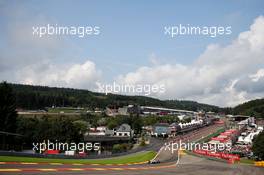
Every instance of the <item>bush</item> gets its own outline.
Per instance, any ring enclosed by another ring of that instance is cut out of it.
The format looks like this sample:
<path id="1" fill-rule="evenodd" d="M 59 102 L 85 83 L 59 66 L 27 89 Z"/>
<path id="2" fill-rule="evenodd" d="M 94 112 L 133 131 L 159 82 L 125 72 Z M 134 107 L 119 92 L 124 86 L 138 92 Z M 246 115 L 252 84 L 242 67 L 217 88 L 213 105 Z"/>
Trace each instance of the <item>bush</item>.
<path id="1" fill-rule="evenodd" d="M 252 149 L 255 156 L 257 156 L 259 159 L 264 160 L 264 132 L 261 132 L 255 139 L 254 137 L 253 145 Z"/>
<path id="2" fill-rule="evenodd" d="M 143 136 L 140 143 L 140 146 L 145 146 L 146 145 L 145 140 L 145 138 Z"/>
<path id="3" fill-rule="evenodd" d="M 132 148 L 132 144 L 128 143 L 125 143 L 121 144 L 117 144 L 113 145 L 113 152 L 115 153 L 120 152 L 124 152 Z"/>
<path id="4" fill-rule="evenodd" d="M 111 150 L 115 153 L 120 152 L 122 152 L 122 148 L 123 149 L 121 145 L 122 144 L 114 144 L 113 146 L 113 150 Z"/>

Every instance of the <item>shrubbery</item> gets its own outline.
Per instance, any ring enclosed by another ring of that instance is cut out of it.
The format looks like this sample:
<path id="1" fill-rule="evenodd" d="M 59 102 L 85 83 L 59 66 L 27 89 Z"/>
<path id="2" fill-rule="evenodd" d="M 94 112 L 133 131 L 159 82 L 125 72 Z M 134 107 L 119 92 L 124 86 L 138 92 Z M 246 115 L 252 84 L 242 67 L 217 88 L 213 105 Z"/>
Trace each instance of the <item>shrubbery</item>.
<path id="1" fill-rule="evenodd" d="M 254 138 L 252 150 L 253 150 L 254 155 L 258 157 L 259 159 L 264 160 L 264 132 L 261 132 L 258 136 Z"/>

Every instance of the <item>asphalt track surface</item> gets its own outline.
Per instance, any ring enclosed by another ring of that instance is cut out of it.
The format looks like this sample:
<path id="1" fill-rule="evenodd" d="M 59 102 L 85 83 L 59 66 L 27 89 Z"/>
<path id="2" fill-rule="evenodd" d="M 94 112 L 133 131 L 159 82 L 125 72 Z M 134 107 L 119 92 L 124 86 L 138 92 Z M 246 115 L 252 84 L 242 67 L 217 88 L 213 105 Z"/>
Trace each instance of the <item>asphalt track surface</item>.
<path id="1" fill-rule="evenodd" d="M 166 142 L 166 144 L 170 144 L 170 146 L 162 146 L 158 153 L 158 155 L 154 158 L 156 161 L 165 162 L 176 161 L 178 156 L 178 153 L 175 145 L 173 146 L 171 145 L 176 143 L 178 146 L 178 148 L 180 144 L 180 140 L 182 143 L 189 143 L 197 141 L 197 140 L 207 136 L 210 134 L 214 133 L 220 129 L 221 127 L 222 129 L 222 125 L 212 125 L 207 127 L 201 128 L 198 130 L 193 131 L 183 135 L 179 135 L 170 139 Z M 173 150 L 174 149 L 176 150 Z"/>
<path id="2" fill-rule="evenodd" d="M 207 175 L 211 174 L 216 175 L 250 175 L 264 175 L 264 168 L 247 165 L 239 164 L 229 164 L 224 162 L 220 162 L 194 156 L 187 155 L 183 155 L 178 165 L 175 165 L 175 162 L 156 164 L 158 165 L 141 164 L 143 165 L 129 165 L 117 166 L 107 165 L 109 166 L 101 165 L 47 165 L 43 164 L 37 165 L 32 165 L 10 164 L 0 165 L 0 170 L 7 169 L 21 169 L 24 171 L 7 172 L 9 171 L 0 172 L 0 174 L 14 174 L 39 175 L 37 174 L 45 175 L 52 174 L 50 175 L 60 174 L 71 175 L 71 174 L 75 175 L 80 174 L 80 175 L 89 174 L 116 174 L 133 175 L 131 174 L 140 175 L 153 175 L 157 174 L 168 175 L 173 174 L 186 175 L 184 174 L 193 175 Z"/>
<path id="3" fill-rule="evenodd" d="M 21 163 L 8 163 L 0 162 L 0 175 L 12 174 L 27 175 L 39 175 L 37 174 L 45 175 L 52 174 L 50 175 L 61 174 L 65 175 L 94 174 L 120 174 L 129 175 L 133 174 L 137 175 L 141 174 L 145 175 L 151 175 L 160 174 L 165 175 L 169 174 L 192 175 L 230 175 L 249 175 L 264 175 L 264 168 L 247 165 L 239 164 L 229 164 L 226 162 L 221 162 L 210 160 L 204 158 L 188 155 L 182 155 L 180 159 L 179 164 L 176 165 L 176 160 L 171 159 L 166 163 L 162 163 L 153 165 L 147 164 L 116 165 L 99 165 L 93 164 L 89 165 L 81 164 L 59 164 L 43 163 L 39 164 Z M 200 137 L 205 136 L 218 129 L 219 128 L 216 126 L 201 129 L 199 132 L 190 133 L 180 137 L 177 137 L 170 141 L 177 142 L 179 139 L 184 140 L 195 140 Z M 162 152 L 159 156 L 159 158 L 167 157 L 168 152 Z"/>

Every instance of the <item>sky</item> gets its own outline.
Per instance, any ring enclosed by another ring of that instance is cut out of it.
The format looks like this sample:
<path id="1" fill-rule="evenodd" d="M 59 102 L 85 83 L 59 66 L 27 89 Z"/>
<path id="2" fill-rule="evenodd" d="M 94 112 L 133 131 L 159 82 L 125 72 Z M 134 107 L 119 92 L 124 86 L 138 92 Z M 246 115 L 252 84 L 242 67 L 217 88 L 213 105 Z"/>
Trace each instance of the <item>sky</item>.
<path id="1" fill-rule="evenodd" d="M 84 89 L 98 91 L 98 84 L 112 84 L 116 82 L 120 84 L 132 84 L 137 85 L 151 84 L 164 85 L 166 91 L 149 95 L 161 99 L 169 99 L 192 100 L 224 107 L 236 105 L 255 98 L 264 98 L 264 0 L 232 0 L 214 1 L 206 0 L 164 1 L 160 0 L 154 1 L 140 0 L 128 1 L 114 0 L 104 1 L 100 0 L 92 1 L 71 0 L 43 1 L 39 0 L 29 1 L 0 0 L 0 80 L 15 83 Z M 41 26 L 47 26 L 47 24 L 61 26 L 98 26 L 100 30 L 100 35 L 91 35 L 81 38 L 75 35 L 52 35 L 41 37 L 33 35 L 32 27 Z M 181 25 L 197 26 L 201 27 L 220 26 L 226 27 L 231 26 L 231 34 L 212 36 L 204 35 L 179 35 L 173 38 L 165 34 L 164 27 Z"/>

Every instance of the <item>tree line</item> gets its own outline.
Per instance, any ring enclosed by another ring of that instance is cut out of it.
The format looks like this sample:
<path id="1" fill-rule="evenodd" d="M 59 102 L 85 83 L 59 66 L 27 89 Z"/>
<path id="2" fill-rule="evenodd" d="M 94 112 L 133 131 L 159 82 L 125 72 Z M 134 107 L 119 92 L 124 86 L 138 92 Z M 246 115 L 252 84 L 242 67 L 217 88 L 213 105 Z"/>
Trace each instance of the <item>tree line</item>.
<path id="1" fill-rule="evenodd" d="M 241 104 L 233 108 L 233 113 L 235 114 L 239 114 L 244 115 L 253 116 L 257 118 L 264 118 L 264 99 L 255 99 L 257 100 L 252 100 L 248 102 Z"/>
<path id="2" fill-rule="evenodd" d="M 16 103 L 18 108 L 29 109 L 43 109 L 46 107 L 56 106 L 61 107 L 87 107 L 91 109 L 98 108 L 102 108 L 109 107 L 116 108 L 126 106 L 130 104 L 135 104 L 143 106 L 155 106 L 187 110 L 196 111 L 200 110 L 218 112 L 225 109 L 220 108 L 216 106 L 198 103 L 193 101 L 171 100 L 161 100 L 149 97 L 143 96 L 131 96 L 112 94 L 104 95 L 106 94 L 93 92 L 87 90 L 83 90 L 67 88 L 60 88 L 41 86 L 36 86 L 16 84 L 10 84 L 14 91 L 16 98 Z"/>

